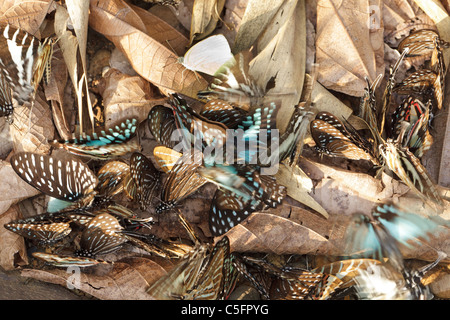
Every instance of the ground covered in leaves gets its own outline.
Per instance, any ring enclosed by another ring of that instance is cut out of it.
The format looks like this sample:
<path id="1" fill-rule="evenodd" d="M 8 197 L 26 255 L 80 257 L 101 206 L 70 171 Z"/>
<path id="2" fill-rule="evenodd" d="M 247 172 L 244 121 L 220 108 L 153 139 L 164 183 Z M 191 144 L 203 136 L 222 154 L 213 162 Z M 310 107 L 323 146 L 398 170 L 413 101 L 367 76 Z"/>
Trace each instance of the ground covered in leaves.
<path id="1" fill-rule="evenodd" d="M 0 167 L 0 265 L 4 271 L 0 276 L 0 284 L 16 288 L 0 299 L 36 299 L 23 293 L 30 288 L 40 296 L 40 288 L 13 277 L 20 271 L 20 277 L 40 280 L 53 284 L 44 299 L 96 298 L 101 299 L 148 299 L 147 288 L 175 265 L 177 261 L 155 257 L 130 245 L 101 258 L 116 263 L 83 270 L 74 297 L 66 289 L 73 273 L 36 262 L 30 254 L 38 249 L 23 238 L 3 228 L 4 223 L 44 212 L 48 198 L 19 178 L 9 164 L 10 155 L 20 151 L 50 153 L 49 141 L 58 138 L 67 139 L 77 130 L 103 126 L 111 127 L 126 118 L 136 117 L 141 123 L 138 132 L 144 154 L 151 158 L 156 143 L 145 122 L 149 112 L 157 104 L 169 105 L 167 96 L 174 92 L 185 95 L 189 105 L 198 111 L 202 105 L 196 93 L 207 88 L 213 77 L 185 69 L 178 61 L 190 45 L 211 34 L 224 34 L 235 54 L 254 45 L 258 54 L 251 64 L 250 72 L 264 89 L 275 76 L 276 80 L 272 93 L 290 93 L 283 101 L 276 120 L 283 132 L 296 104 L 304 97 L 304 85 L 310 81 L 314 63 L 318 64 L 317 77 L 310 95 L 318 111 L 328 111 L 346 119 L 358 129 L 363 128 L 357 117 L 360 100 L 367 84 L 365 76 L 372 81 L 380 74 L 385 74 L 380 86 L 385 85 L 390 68 L 400 56 L 394 48 L 412 29 L 425 28 L 438 30 L 442 38 L 450 41 L 449 2 L 435 0 L 397 1 L 391 0 L 349 1 L 320 0 L 272 1 L 226 0 L 219 18 L 207 21 L 211 14 L 206 10 L 194 9 L 194 0 L 181 1 L 177 8 L 141 1 L 112 0 L 78 1 L 78 6 L 51 1 L 21 1 L 5 0 L 0 8 L 0 25 L 12 24 L 42 38 L 56 33 L 59 38 L 52 61 L 52 76 L 49 83 L 39 87 L 33 108 L 16 107 L 14 124 L 10 126 L 1 118 Z M 344 253 L 346 228 L 354 213 L 369 213 L 376 203 L 392 200 L 412 208 L 424 216 L 431 208 L 394 177 L 384 173 L 377 179 L 367 162 L 318 156 L 312 140 L 308 134 L 298 166 L 292 167 L 281 164 L 276 177 L 278 183 L 287 186 L 287 196 L 279 207 L 255 213 L 227 233 L 232 251 L 261 253 L 287 260 L 293 255 L 305 257 L 309 268 L 336 260 Z M 450 85 L 445 85 L 444 108 L 434 121 L 432 132 L 434 144 L 422 161 L 444 197 L 449 198 L 450 174 L 450 125 L 448 109 Z M 213 240 L 208 225 L 210 202 L 217 187 L 208 183 L 178 206 L 204 243 Z M 155 215 L 154 208 L 159 202 L 157 197 L 145 212 L 124 196 L 117 199 L 144 217 L 153 216 L 156 223 L 151 232 L 159 238 L 185 241 L 189 237 L 175 214 Z M 404 248 L 403 254 L 410 264 L 420 266 L 436 258 L 436 249 L 450 254 L 450 241 L 448 230 L 428 240 L 427 245 Z M 447 269 L 440 269 L 430 281 L 433 294 L 439 298 L 450 299 L 450 276 Z M 419 59 L 408 59 L 399 69 L 397 77 L 403 79 L 409 70 L 424 63 Z M 231 298 L 260 296 L 244 282 Z M 450 208 L 447 203 L 439 217 L 450 221 Z M 76 98 L 75 89 L 89 93 L 82 103 Z M 102 163 L 91 160 L 88 164 L 98 169 Z M 450 49 L 443 53 L 448 66 Z M 80 71 L 85 71 L 88 77 L 80 78 Z"/>

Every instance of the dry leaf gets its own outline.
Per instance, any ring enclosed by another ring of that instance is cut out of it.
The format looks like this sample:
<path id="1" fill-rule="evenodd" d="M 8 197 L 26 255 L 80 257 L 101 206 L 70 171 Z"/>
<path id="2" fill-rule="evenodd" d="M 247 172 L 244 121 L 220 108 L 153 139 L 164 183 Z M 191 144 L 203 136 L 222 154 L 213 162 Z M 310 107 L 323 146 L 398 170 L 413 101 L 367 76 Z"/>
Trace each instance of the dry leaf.
<path id="1" fill-rule="evenodd" d="M 104 87 L 100 92 L 103 98 L 103 102 L 105 119 L 105 126 L 108 128 L 126 119 L 133 118 L 138 119 L 138 123 L 143 121 L 147 118 L 149 110 L 156 104 L 162 103 L 161 101 L 152 99 L 152 94 L 150 84 L 139 76 L 130 76 L 122 73 L 115 69 L 110 69 L 104 76 Z"/>
<path id="2" fill-rule="evenodd" d="M 147 287 L 158 278 L 162 276 L 166 273 L 165 269 L 156 262 L 151 259 L 140 257 L 130 257 L 114 263 L 111 270 L 105 274 L 104 271 L 98 275 L 92 272 L 87 274 L 79 269 L 56 269 L 46 270 L 26 269 L 21 272 L 22 276 L 36 279 L 56 284 L 67 287 L 74 287 L 99 299 L 112 300 L 141 300 L 150 299 L 150 297 L 146 292 Z"/>
<path id="3" fill-rule="evenodd" d="M 194 4 L 192 14 L 190 32 L 190 41 L 189 45 L 191 45 L 195 42 L 201 40 L 205 38 L 213 32 L 216 27 L 225 4 L 225 0 L 204 0 L 202 1 L 194 1 Z"/>
<path id="4" fill-rule="evenodd" d="M 236 54 L 250 48 L 255 42 L 258 37 L 277 12 L 284 1 L 278 0 L 249 0 L 246 7 L 245 12 L 239 25 L 239 30 L 236 35 L 233 49 L 233 53 Z"/>
<path id="5" fill-rule="evenodd" d="M 297 166 L 292 167 L 287 165 L 281 164 L 277 173 L 275 176 L 277 183 L 286 186 L 288 196 L 313 209 L 321 214 L 328 219 L 328 214 L 325 209 L 323 209 L 321 205 L 314 200 L 309 194 L 312 190 L 313 186 L 311 179 Z"/>
<path id="6" fill-rule="evenodd" d="M 172 90 L 191 97 L 196 97 L 198 91 L 206 89 L 208 83 L 197 74 L 185 68 L 178 61 L 178 56 L 167 48 L 168 45 L 166 41 L 176 50 L 175 43 L 180 40 L 181 34 L 175 39 L 165 38 L 165 33 L 159 35 L 158 40 L 142 30 L 143 27 L 147 30 L 142 19 L 143 12 L 137 15 L 134 6 L 129 5 L 124 2 L 119 0 L 113 1 L 99 1 L 91 4 L 90 25 L 94 30 L 103 34 L 119 48 L 127 57 L 136 72 L 155 85 L 163 89 Z M 159 30 L 172 30 L 178 34 L 172 27 L 148 12 L 145 15 L 147 22 L 153 21 L 152 28 L 154 33 Z M 138 22 L 140 25 L 140 29 L 134 27 Z"/>
<path id="7" fill-rule="evenodd" d="M 40 34 L 39 29 L 47 13 L 53 4 L 53 1 L 47 0 L 24 1 L 20 0 L 3 0 L 0 6 L 0 25 L 5 26 L 3 25 L 9 24 L 17 28 L 22 29 L 40 39 Z"/>
<path id="8" fill-rule="evenodd" d="M 50 146 L 47 141 L 54 139 L 54 127 L 50 108 L 44 99 L 42 91 L 38 90 L 32 105 L 27 103 L 20 107 L 16 107 L 14 111 L 14 122 L 10 127 L 10 132 L 14 145 L 14 149 L 16 152 L 23 151 L 42 153 L 48 153 L 50 150 Z"/>
<path id="9" fill-rule="evenodd" d="M 8 223 L 21 218 L 20 212 L 18 211 L 16 206 L 12 206 L 9 210 L 0 214 L 0 238 L 2 239 L 0 249 L 0 266 L 5 270 L 11 270 L 19 266 L 28 264 L 28 258 L 24 238 L 4 228 L 4 224 Z"/>
<path id="10" fill-rule="evenodd" d="M 83 35 L 83 26 L 76 22 L 78 33 L 75 37 L 68 28 L 71 18 L 67 10 L 63 6 L 58 6 L 56 10 L 55 19 L 55 32 L 58 37 L 60 46 L 74 87 L 78 106 L 78 116 L 81 132 L 92 132 L 94 128 L 94 118 L 87 80 L 85 61 L 85 44 L 81 43 L 86 41 L 86 35 Z M 81 23 L 86 22 L 86 18 L 88 7 L 82 7 L 74 6 L 72 14 L 76 14 L 76 12 L 83 12 L 80 19 Z M 81 56 L 81 67 L 78 61 L 78 56 Z M 83 117 L 83 114 L 88 115 Z M 78 37 L 79 33 L 80 39 Z"/>
<path id="11" fill-rule="evenodd" d="M 327 88 L 354 96 L 362 96 L 366 85 L 365 76 L 372 82 L 380 74 L 384 74 L 384 53 L 383 32 L 380 13 L 381 1 L 359 1 L 351 0 L 343 2 L 335 0 L 322 0 L 318 2 L 317 13 L 316 61 L 319 65 L 318 81 Z M 373 8 L 379 9 L 371 16 Z"/>
<path id="12" fill-rule="evenodd" d="M 277 116 L 277 126 L 281 134 L 283 134 L 294 110 L 294 106 L 298 104 L 301 96 L 305 77 L 306 49 L 306 24 L 305 1 L 291 1 L 287 2 L 280 7 L 270 23 L 267 26 L 257 43 L 258 55 L 251 61 L 249 72 L 260 88 L 266 88 L 273 79 L 276 85 L 266 93 L 270 96 L 281 100 L 281 105 L 279 108 Z"/>

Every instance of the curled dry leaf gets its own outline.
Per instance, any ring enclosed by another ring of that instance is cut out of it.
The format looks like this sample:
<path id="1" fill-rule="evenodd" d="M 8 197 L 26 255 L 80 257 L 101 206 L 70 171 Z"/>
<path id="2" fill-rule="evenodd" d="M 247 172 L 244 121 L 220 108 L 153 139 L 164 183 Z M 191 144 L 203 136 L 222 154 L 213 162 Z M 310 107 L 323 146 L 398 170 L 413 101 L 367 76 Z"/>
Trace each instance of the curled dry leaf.
<path id="1" fill-rule="evenodd" d="M 380 9 L 371 17 L 371 8 L 381 8 L 381 1 L 372 1 L 368 2 L 356 1 L 319 0 L 317 9 L 316 61 L 319 65 L 318 81 L 327 88 L 354 96 L 362 96 L 366 85 L 365 76 L 372 82 L 380 74 L 384 74 L 384 52 L 383 31 L 381 23 Z"/>
<path id="2" fill-rule="evenodd" d="M 101 1 L 91 2 L 91 9 L 89 21 L 91 27 L 98 32 L 103 34 L 119 48 L 127 57 L 136 72 L 144 78 L 162 89 L 171 90 L 192 97 L 196 97 L 198 91 L 206 89 L 208 84 L 201 76 L 187 69 L 178 62 L 178 56 L 167 48 L 171 46 L 176 50 L 180 50 L 180 43 L 188 44 L 188 40 L 168 24 L 148 12 L 139 9 L 120 0 L 113 1 Z M 170 36 L 177 36 L 173 38 L 167 36 L 168 29 Z"/>
<path id="3" fill-rule="evenodd" d="M 0 236 L 2 245 L 0 247 L 0 265 L 3 269 L 7 270 L 11 270 L 15 268 L 20 265 L 24 265 L 28 264 L 28 258 L 24 238 L 14 233 L 7 230 L 3 226 L 11 221 L 16 220 L 22 218 L 16 206 L 12 206 L 6 211 L 2 210 L 2 214 L 0 214 Z"/>
<path id="4" fill-rule="evenodd" d="M 225 4 L 225 0 L 207 0 L 203 1 L 194 1 L 194 4 L 192 14 L 190 32 L 190 41 L 189 45 L 191 45 L 195 42 L 203 39 L 212 33 L 216 27 Z"/>
<path id="5" fill-rule="evenodd" d="M 30 269 L 26 269 L 21 272 L 22 276 L 52 283 L 71 288 L 75 288 L 91 295 L 99 299 L 112 300 L 147 300 L 151 298 L 146 292 L 148 286 L 166 273 L 165 269 L 159 264 L 151 259 L 143 257 L 129 257 L 116 262 L 112 265 L 106 267 L 110 268 L 109 272 L 99 272 L 100 274 L 93 272 L 86 273 L 82 271 L 78 273 L 71 270 L 57 269 L 44 270 Z"/>
<path id="6" fill-rule="evenodd" d="M 31 106 L 28 102 L 23 106 L 15 108 L 14 115 L 14 121 L 10 128 L 10 132 L 16 152 L 23 151 L 42 153 L 48 153 L 50 150 L 50 146 L 47 141 L 54 139 L 54 126 L 52 120 L 52 116 L 50 108 L 46 102 L 42 91 L 38 90 L 36 93 L 36 98 Z"/>
<path id="7" fill-rule="evenodd" d="M 70 123 L 66 117 L 67 105 L 64 109 L 64 97 L 68 74 L 66 65 L 62 56 L 61 50 L 55 50 L 51 64 L 52 73 L 49 80 L 48 84 L 44 83 L 44 87 L 46 98 L 51 104 L 55 126 L 60 136 L 64 139 L 69 139 L 71 136 Z"/>

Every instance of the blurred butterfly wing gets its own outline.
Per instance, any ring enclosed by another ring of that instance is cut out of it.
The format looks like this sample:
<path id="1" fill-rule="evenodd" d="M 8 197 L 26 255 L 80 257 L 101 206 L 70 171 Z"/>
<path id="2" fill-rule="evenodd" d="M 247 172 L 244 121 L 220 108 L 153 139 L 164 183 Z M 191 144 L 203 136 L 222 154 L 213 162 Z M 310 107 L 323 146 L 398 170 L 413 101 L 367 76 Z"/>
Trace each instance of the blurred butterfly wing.
<path id="1" fill-rule="evenodd" d="M 199 42 L 190 48 L 186 53 L 183 60 L 183 65 L 188 69 L 205 73 L 213 76 L 222 65 L 233 58 L 230 47 L 227 40 L 222 34 L 211 36 Z"/>
<path id="2" fill-rule="evenodd" d="M 438 227 L 437 223 L 427 218 L 400 210 L 397 206 L 390 204 L 385 204 L 376 207 L 376 208 L 372 214 L 375 219 L 381 223 L 386 230 L 398 241 L 406 246 L 410 247 L 407 241 L 419 238 L 426 238 L 434 230 Z"/>
<path id="3" fill-rule="evenodd" d="M 207 248 L 206 246 L 202 246 L 197 248 L 185 255 L 179 263 L 164 276 L 160 278 L 147 289 L 147 293 L 155 299 L 160 300 L 170 300 L 179 299 L 185 296 L 188 291 L 192 289 L 199 276 L 201 268 L 206 258 Z"/>

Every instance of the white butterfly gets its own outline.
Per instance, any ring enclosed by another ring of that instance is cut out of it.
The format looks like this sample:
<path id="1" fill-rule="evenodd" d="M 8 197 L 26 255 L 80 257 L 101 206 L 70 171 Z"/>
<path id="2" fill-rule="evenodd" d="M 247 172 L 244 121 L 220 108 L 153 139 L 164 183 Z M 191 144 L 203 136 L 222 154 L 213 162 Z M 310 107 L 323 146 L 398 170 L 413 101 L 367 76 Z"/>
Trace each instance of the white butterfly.
<path id="1" fill-rule="evenodd" d="M 218 69 L 226 62 L 233 58 L 229 44 L 225 37 L 221 34 L 206 38 L 193 46 L 186 52 L 185 56 L 179 58 L 179 62 L 183 64 L 184 67 L 190 70 L 204 73 L 213 76 Z"/>

